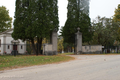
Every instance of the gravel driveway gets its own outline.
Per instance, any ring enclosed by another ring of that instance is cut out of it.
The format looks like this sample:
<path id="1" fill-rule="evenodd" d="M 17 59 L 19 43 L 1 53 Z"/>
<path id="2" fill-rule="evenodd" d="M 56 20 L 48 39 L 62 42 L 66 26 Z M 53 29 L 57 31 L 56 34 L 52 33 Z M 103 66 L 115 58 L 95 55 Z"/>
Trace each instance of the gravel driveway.
<path id="1" fill-rule="evenodd" d="M 71 56 L 76 58 L 76 59 L 72 61 L 56 64 L 51 64 L 38 66 L 34 66 L 25 68 L 16 69 L 3 71 L 0 72 L 0 80 L 120 80 L 120 55 L 73 55 Z"/>

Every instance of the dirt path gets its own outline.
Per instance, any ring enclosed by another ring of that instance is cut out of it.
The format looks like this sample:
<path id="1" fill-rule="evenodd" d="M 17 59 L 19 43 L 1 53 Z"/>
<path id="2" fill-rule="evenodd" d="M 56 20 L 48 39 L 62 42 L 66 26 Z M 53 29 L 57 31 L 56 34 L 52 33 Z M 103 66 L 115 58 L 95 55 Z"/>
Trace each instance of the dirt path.
<path id="1" fill-rule="evenodd" d="M 0 73 L 0 80 L 120 80 L 120 55 L 71 55 L 76 58 L 75 60 L 67 62 L 56 64 L 52 64 L 37 66 L 30 67 L 18 69 L 8 70 L 1 72 Z"/>

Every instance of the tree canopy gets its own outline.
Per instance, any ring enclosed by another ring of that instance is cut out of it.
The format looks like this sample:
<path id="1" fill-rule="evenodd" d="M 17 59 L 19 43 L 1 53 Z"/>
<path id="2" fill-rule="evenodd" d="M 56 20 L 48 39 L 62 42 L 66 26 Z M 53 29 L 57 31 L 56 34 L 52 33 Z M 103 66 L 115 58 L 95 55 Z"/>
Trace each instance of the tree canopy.
<path id="1" fill-rule="evenodd" d="M 34 38 L 38 39 L 37 40 L 38 45 L 39 43 L 39 48 L 41 51 L 41 47 L 43 38 L 48 38 L 53 29 L 57 28 L 57 30 L 59 26 L 57 25 L 59 24 L 58 17 L 58 11 L 57 0 L 41 0 L 43 1 L 39 0 L 16 0 L 16 7 L 15 16 L 14 27 L 14 31 L 12 35 L 14 39 L 18 39 L 27 40 L 29 39 L 32 43 L 33 45 L 34 43 Z"/>
<path id="2" fill-rule="evenodd" d="M 0 32 L 2 32 L 6 30 L 11 28 L 12 26 L 11 27 L 12 19 L 9 15 L 9 10 L 7 10 L 5 6 L 1 6 L 0 9 Z"/>
<path id="3" fill-rule="evenodd" d="M 89 0 L 68 0 L 68 5 L 67 10 L 68 8 L 67 18 L 66 22 L 62 30 L 62 35 L 64 39 L 64 42 L 68 43 L 72 43 L 73 44 L 74 42 L 75 34 L 77 31 L 78 26 L 80 28 L 80 32 L 82 32 L 83 42 L 88 42 L 90 41 L 92 37 L 92 33 L 89 32 L 89 31 L 91 24 L 89 16 Z"/>
<path id="4" fill-rule="evenodd" d="M 119 27 L 119 26 L 113 19 L 104 17 L 101 18 L 99 15 L 92 23 L 92 29 L 94 32 L 93 38 L 92 39 L 90 43 L 94 45 L 101 45 L 106 46 L 113 45 L 114 41 L 117 40 L 118 36 L 118 32 L 117 31 Z"/>
<path id="5" fill-rule="evenodd" d="M 120 4 L 119 4 L 117 8 L 118 9 L 115 9 L 114 13 L 115 11 L 115 13 L 113 17 L 113 20 L 117 23 L 119 24 L 119 27 L 117 31 L 118 32 L 118 36 L 117 41 L 120 41 Z"/>
<path id="6" fill-rule="evenodd" d="M 57 48 L 58 46 L 58 51 L 60 51 L 60 53 L 63 49 L 64 50 L 63 42 L 63 38 L 61 37 L 59 37 L 58 40 L 58 44 Z"/>
<path id="7" fill-rule="evenodd" d="M 115 8 L 115 13 L 113 17 L 114 21 L 119 22 L 120 25 L 120 3 L 117 8 L 116 10 Z"/>

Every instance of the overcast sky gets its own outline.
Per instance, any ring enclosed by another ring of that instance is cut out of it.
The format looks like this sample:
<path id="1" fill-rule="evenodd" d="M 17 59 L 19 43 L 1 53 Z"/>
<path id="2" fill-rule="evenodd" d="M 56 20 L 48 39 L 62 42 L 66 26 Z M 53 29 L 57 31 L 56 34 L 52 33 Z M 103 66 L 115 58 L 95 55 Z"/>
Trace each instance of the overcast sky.
<path id="1" fill-rule="evenodd" d="M 110 18 L 108 17 L 112 17 L 114 15 L 115 7 L 116 9 L 119 3 L 120 5 L 120 0 L 91 0 L 90 3 L 90 16 L 91 20 L 95 19 L 98 15 L 102 17 L 105 17 L 103 16 Z M 67 0 L 58 0 L 59 12 L 59 24 L 60 26 L 64 26 L 64 24 L 67 18 L 67 2 L 68 4 Z M 6 6 L 6 7 L 9 11 L 10 16 L 13 18 L 14 17 L 15 7 L 15 1 L 17 0 L 0 0 L 0 6 Z"/>

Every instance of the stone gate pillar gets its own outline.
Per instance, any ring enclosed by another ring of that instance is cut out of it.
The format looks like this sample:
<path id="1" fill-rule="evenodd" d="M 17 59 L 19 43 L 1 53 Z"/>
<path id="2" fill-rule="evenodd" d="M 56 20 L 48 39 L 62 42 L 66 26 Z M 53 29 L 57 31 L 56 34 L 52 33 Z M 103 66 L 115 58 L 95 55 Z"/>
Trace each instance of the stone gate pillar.
<path id="1" fill-rule="evenodd" d="M 46 55 L 57 55 L 57 39 L 58 35 L 57 34 L 57 29 L 54 29 L 51 34 L 50 39 L 50 44 L 44 44 L 43 47 L 43 54 Z"/>
<path id="2" fill-rule="evenodd" d="M 55 28 L 52 33 L 52 43 L 53 55 L 57 55 L 57 37 L 58 37 L 57 33 L 57 29 Z"/>
<path id="3" fill-rule="evenodd" d="M 82 52 L 82 34 L 83 33 L 79 32 L 80 28 L 77 28 L 78 32 L 76 33 L 75 34 L 75 54 L 81 54 Z"/>

